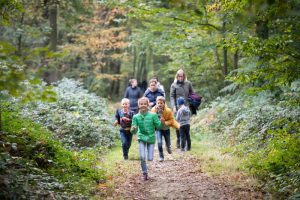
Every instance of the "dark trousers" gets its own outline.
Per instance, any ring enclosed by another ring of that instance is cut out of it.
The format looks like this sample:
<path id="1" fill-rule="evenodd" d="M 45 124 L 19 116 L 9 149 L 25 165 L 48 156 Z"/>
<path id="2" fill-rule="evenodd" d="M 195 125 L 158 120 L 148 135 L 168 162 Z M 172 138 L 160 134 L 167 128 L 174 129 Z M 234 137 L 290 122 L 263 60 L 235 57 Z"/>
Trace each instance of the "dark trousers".
<path id="1" fill-rule="evenodd" d="M 186 146 L 187 143 L 187 150 L 190 150 L 191 149 L 191 145 L 190 130 L 190 125 L 188 124 L 185 125 L 181 126 L 179 132 L 180 130 L 180 144 L 181 142 L 180 146 L 182 150 L 184 150 Z"/>
<path id="2" fill-rule="evenodd" d="M 162 137 L 164 137 L 166 146 L 168 148 L 170 148 L 171 144 L 170 139 L 170 129 L 166 130 L 159 130 L 156 132 L 157 140 L 158 148 L 160 157 L 164 158 L 163 153 L 163 148 L 162 146 L 163 142 Z"/>
<path id="3" fill-rule="evenodd" d="M 131 145 L 132 139 L 132 133 L 128 130 L 120 129 L 120 136 L 122 145 L 123 155 L 124 158 L 128 158 L 128 153 Z"/>
<path id="4" fill-rule="evenodd" d="M 180 130 L 178 129 L 176 129 L 176 147 L 179 148 L 180 148 Z"/>

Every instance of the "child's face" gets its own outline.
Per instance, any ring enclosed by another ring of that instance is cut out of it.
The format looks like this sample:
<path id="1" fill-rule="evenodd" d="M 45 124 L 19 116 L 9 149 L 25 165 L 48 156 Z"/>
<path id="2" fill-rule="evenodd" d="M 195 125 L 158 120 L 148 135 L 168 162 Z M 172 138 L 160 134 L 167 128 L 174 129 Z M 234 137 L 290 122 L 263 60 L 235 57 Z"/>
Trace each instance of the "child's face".
<path id="1" fill-rule="evenodd" d="M 129 103 L 127 102 L 122 102 L 122 108 L 127 110 L 129 107 Z"/>
<path id="2" fill-rule="evenodd" d="M 149 86 L 151 91 L 156 91 L 157 89 L 157 84 L 155 82 L 151 82 Z"/>
<path id="3" fill-rule="evenodd" d="M 157 101 L 157 106 L 159 109 L 163 109 L 165 104 L 164 101 L 160 100 Z"/>
<path id="4" fill-rule="evenodd" d="M 140 111 L 143 111 L 141 112 L 146 111 L 148 110 L 148 107 L 149 105 L 147 100 L 142 100 L 139 102 L 139 106 L 138 104 Z"/>

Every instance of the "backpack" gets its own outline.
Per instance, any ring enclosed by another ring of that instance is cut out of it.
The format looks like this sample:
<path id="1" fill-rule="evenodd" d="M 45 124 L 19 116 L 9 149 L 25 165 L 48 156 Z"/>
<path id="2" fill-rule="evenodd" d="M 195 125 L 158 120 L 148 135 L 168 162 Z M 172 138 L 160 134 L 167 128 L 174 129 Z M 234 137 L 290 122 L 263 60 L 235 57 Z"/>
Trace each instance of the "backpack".
<path id="1" fill-rule="evenodd" d="M 192 106 L 195 110 L 199 110 L 198 109 L 201 103 L 202 96 L 199 95 L 195 93 L 191 93 L 188 95 L 188 99 L 187 97 L 190 106 Z"/>

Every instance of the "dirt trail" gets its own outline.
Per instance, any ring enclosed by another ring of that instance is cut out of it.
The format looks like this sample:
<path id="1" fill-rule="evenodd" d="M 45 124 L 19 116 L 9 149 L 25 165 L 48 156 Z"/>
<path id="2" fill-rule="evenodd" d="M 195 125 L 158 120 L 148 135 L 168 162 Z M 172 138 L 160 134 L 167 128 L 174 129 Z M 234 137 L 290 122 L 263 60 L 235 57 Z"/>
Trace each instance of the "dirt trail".
<path id="1" fill-rule="evenodd" d="M 180 152 L 179 150 L 173 151 L 173 154 L 169 155 L 165 155 L 165 161 L 161 162 L 158 161 L 157 148 L 156 151 L 155 157 L 153 162 L 148 162 L 149 170 L 149 180 L 144 182 L 141 178 L 139 160 L 122 161 L 125 162 L 131 162 L 129 168 L 130 173 L 125 173 L 121 166 L 119 169 L 118 176 L 117 173 L 114 179 L 116 186 L 110 197 L 106 199 L 138 199 L 142 200 L 147 199 L 192 199 L 215 200 L 228 199 L 232 200 L 241 199 L 263 199 L 261 194 L 250 189 L 246 188 L 233 187 L 230 183 L 210 177 L 201 171 L 200 162 L 196 159 L 188 152 Z"/>

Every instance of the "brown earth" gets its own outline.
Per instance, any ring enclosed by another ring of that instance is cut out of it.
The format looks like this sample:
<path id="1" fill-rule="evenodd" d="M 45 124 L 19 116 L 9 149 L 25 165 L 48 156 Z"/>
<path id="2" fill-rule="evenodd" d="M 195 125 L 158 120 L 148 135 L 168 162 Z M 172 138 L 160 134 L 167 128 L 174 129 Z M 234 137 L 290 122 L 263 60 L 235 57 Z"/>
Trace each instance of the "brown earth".
<path id="1" fill-rule="evenodd" d="M 137 199 L 141 200 L 156 199 L 189 199 L 212 200 L 226 200 L 263 199 L 262 193 L 255 191 L 250 187 L 245 186 L 241 187 L 234 184 L 234 180 L 228 180 L 228 178 L 216 177 L 212 177 L 201 171 L 201 163 L 189 152 L 182 152 L 174 149 L 173 154 L 165 155 L 165 161 L 161 162 L 158 161 L 158 152 L 156 148 L 154 161 L 146 163 L 148 166 L 149 180 L 146 181 L 142 180 L 140 169 L 140 163 L 138 159 L 131 159 L 127 161 L 122 161 L 116 164 L 117 166 L 117 172 L 111 177 L 114 187 L 110 192 L 107 187 L 100 187 L 101 191 L 101 199 Z"/>

